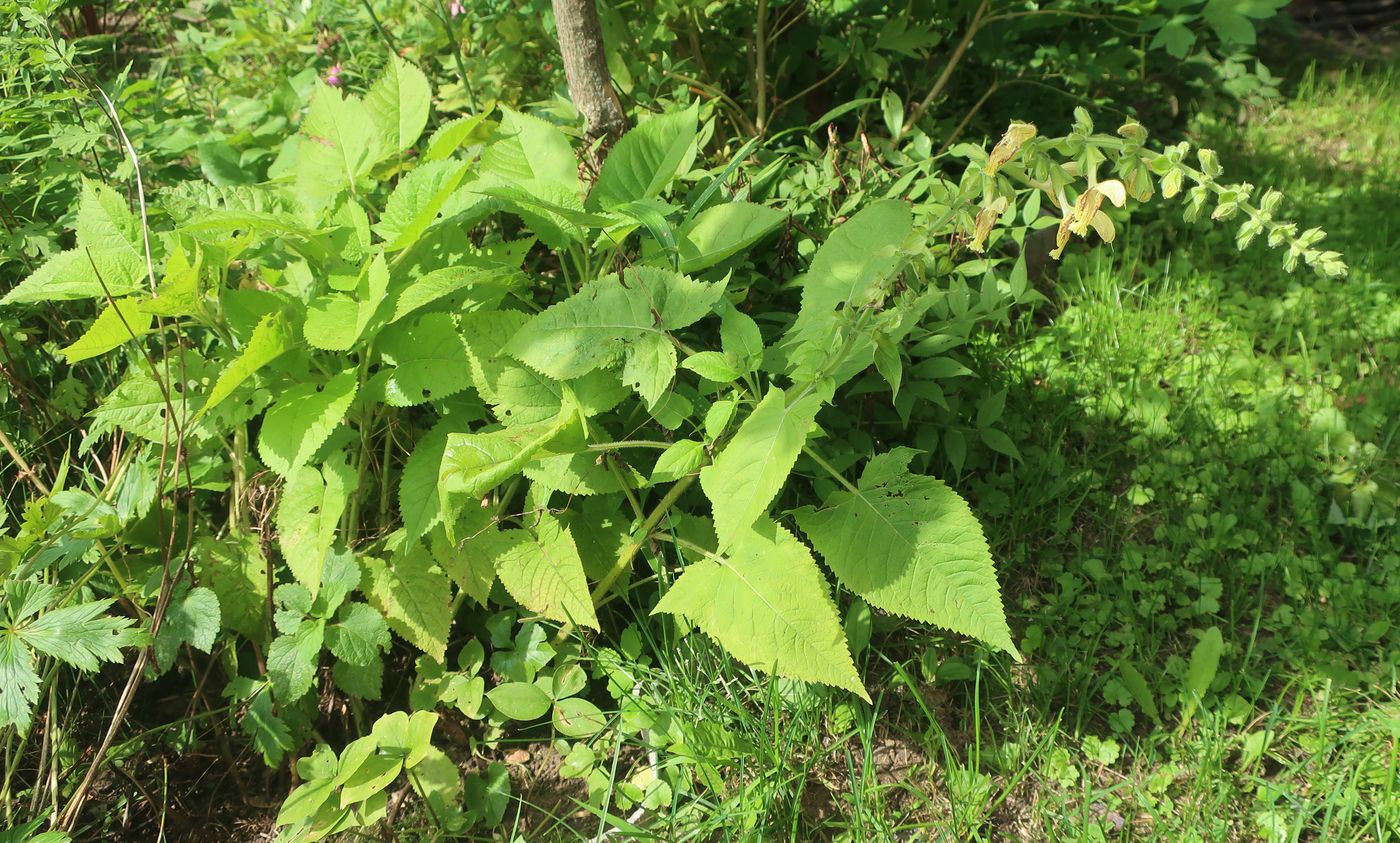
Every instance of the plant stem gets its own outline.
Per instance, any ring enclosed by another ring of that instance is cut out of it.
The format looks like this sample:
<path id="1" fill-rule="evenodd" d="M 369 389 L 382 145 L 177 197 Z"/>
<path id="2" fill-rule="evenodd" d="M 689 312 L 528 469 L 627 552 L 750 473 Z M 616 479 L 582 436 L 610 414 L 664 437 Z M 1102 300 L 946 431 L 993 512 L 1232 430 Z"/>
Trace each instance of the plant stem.
<path id="1" fill-rule="evenodd" d="M 983 19 L 988 9 L 988 0 L 984 0 L 979 5 L 961 39 L 954 49 L 939 76 L 928 93 L 915 107 L 910 113 L 899 134 L 901 138 L 910 131 L 944 90 L 967 48 L 983 24 Z"/>
<path id="2" fill-rule="evenodd" d="M 860 495 L 859 489 L 846 478 L 828 462 L 807 445 L 803 445 L 802 451 L 845 488 L 853 494 Z"/>

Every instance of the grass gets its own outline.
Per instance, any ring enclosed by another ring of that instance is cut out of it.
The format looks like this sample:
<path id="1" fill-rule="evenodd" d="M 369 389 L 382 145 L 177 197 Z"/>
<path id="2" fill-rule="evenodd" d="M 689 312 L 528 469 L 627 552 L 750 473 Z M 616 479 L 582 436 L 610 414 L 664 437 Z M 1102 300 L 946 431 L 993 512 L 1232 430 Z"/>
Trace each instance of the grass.
<path id="1" fill-rule="evenodd" d="M 645 698 L 682 727 L 706 719 L 753 753 L 747 765 L 717 753 L 705 761 L 726 772 L 726 784 L 647 835 L 655 839 L 1385 841 L 1400 839 L 1400 539 L 1396 524 L 1400 461 L 1400 189 L 1400 69 L 1325 74 L 1309 71 L 1287 104 L 1251 114 L 1244 124 L 1202 120 L 1193 127 L 1199 142 L 1217 148 L 1229 174 L 1283 189 L 1295 217 L 1326 228 L 1353 268 L 1344 282 L 1286 275 L 1262 247 L 1237 255 L 1229 231 L 1193 229 L 1174 219 L 1137 220 L 1116 250 L 1068 259 L 1047 294 L 1053 302 L 982 345 L 981 362 L 1009 388 L 1006 425 L 1024 458 L 972 457 L 959 485 L 988 524 L 1026 663 L 1016 666 L 929 633 L 919 639 L 876 618 L 874 643 L 863 654 L 877 703 L 871 711 L 761 680 L 718 681 L 744 672 L 696 639 L 647 639 L 654 666 Z M 1224 642 L 1217 669 L 1199 644 L 1212 629 Z"/>

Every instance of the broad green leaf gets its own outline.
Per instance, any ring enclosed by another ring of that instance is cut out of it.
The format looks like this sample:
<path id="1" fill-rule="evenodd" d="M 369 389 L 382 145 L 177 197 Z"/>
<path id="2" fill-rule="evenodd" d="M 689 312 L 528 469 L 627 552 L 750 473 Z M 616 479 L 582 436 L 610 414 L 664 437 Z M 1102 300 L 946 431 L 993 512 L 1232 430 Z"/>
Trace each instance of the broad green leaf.
<path id="1" fill-rule="evenodd" d="M 652 118 L 630 130 L 619 139 L 610 151 L 602 167 L 589 199 L 590 203 L 601 208 L 610 209 L 634 200 L 658 196 L 683 165 L 695 142 L 697 131 L 698 105 L 693 105 L 685 110 Z"/>
<path id="2" fill-rule="evenodd" d="M 646 361 L 654 361 L 657 354 L 656 340 L 669 342 L 664 332 L 685 327 L 702 318 L 723 292 L 722 285 L 697 282 L 688 277 L 653 267 L 639 267 L 627 270 L 622 276 L 609 275 L 585 285 L 579 292 L 535 316 L 508 344 L 505 351 L 538 371 L 557 379 L 575 378 L 613 362 L 649 336 L 657 338 L 641 353 Z"/>
<path id="3" fill-rule="evenodd" d="M 410 247 L 433 222 L 451 194 L 455 191 L 467 172 L 469 164 L 453 160 L 446 160 L 423 164 L 411 171 L 398 182 L 388 200 L 383 215 L 373 229 L 385 242 L 384 248 L 390 252 Z"/>
<path id="4" fill-rule="evenodd" d="M 658 333 L 644 335 L 628 343 L 621 378 L 643 398 L 649 410 L 654 410 L 674 381 L 677 367 L 677 353 L 674 345 L 667 336 Z"/>
<path id="5" fill-rule="evenodd" d="M 313 688 L 323 646 L 325 621 L 320 619 L 307 619 L 300 622 L 292 632 L 280 636 L 269 646 L 267 656 L 267 672 L 279 701 L 286 705 L 297 699 Z"/>
<path id="6" fill-rule="evenodd" d="M 1182 22 L 1173 19 L 1159 29 L 1149 45 L 1149 49 L 1165 48 L 1168 54 L 1178 59 L 1184 59 L 1189 53 L 1197 38 L 1196 34 Z"/>
<path id="7" fill-rule="evenodd" d="M 126 250 L 76 248 L 55 254 L 26 278 L 0 298 L 0 305 L 37 302 L 125 296 L 142 288 L 147 282 L 146 266 L 143 259 Z"/>
<path id="8" fill-rule="evenodd" d="M 578 697 L 570 697 L 558 701 L 554 706 L 553 725 L 559 733 L 571 738 L 586 738 L 602 732 L 608 726 L 608 719 L 596 705 L 585 699 Z"/>
<path id="9" fill-rule="evenodd" d="M 85 333 L 71 344 L 58 351 L 69 364 L 101 355 L 130 341 L 150 333 L 153 317 L 142 309 L 142 300 L 134 297 L 117 299 L 102 310 Z"/>
<path id="10" fill-rule="evenodd" d="M 496 710 L 509 719 L 522 722 L 532 721 L 541 717 L 550 710 L 552 702 L 548 695 L 535 684 L 524 682 L 507 682 L 493 688 L 485 694 Z"/>
<path id="11" fill-rule="evenodd" d="M 513 362 L 504 355 L 503 348 L 510 339 L 529 319 L 528 315 L 520 311 L 506 310 L 483 310 L 462 314 L 460 321 L 463 339 L 466 343 L 470 358 L 473 382 L 480 396 L 493 405 L 498 403 L 497 384 L 503 373 Z M 498 410 L 497 417 L 502 419 L 502 412 Z M 539 421 L 544 419 L 531 419 L 526 421 Z"/>
<path id="12" fill-rule="evenodd" d="M 259 437 L 259 453 L 264 463 L 281 477 L 288 477 L 297 469 L 306 464 L 343 419 L 357 391 L 356 371 L 348 370 L 333 377 L 325 384 L 308 383 L 298 384 L 285 390 L 280 399 L 265 413 Z"/>
<path id="13" fill-rule="evenodd" d="M 392 324 L 418 309 L 444 298 L 455 296 L 465 291 L 467 300 L 478 305 L 496 304 L 509 291 L 526 285 L 528 279 L 519 269 L 494 262 L 483 262 L 479 264 L 461 263 L 431 271 L 412 281 L 397 293 L 393 313 L 388 321 Z M 494 314 L 500 311 L 486 311 Z"/>
<path id="14" fill-rule="evenodd" d="M 278 812 L 276 822 L 276 826 L 291 825 L 303 822 L 318 814 L 326 803 L 334 797 L 333 786 L 331 780 L 312 780 L 297 786 L 284 801 Z"/>
<path id="15" fill-rule="evenodd" d="M 282 555 L 296 580 L 314 597 L 319 593 L 326 557 L 334 541 L 339 522 L 356 482 L 355 474 L 342 458 L 330 459 L 320 470 L 314 466 L 300 466 L 289 474 L 281 494 L 275 518 Z"/>
<path id="16" fill-rule="evenodd" d="M 860 307 L 876 300 L 885 289 L 889 275 L 900 263 L 898 250 L 912 230 L 912 214 L 908 205 L 898 200 L 883 200 L 868 205 L 834 230 L 817 251 L 803 280 L 802 302 L 798 323 L 830 312 L 839 306 Z"/>
<path id="17" fill-rule="evenodd" d="M 345 780 L 340 795 L 339 802 L 340 808 L 348 808 L 383 791 L 397 778 L 404 764 L 400 758 L 390 755 L 371 755 Z"/>
<path id="18" fill-rule="evenodd" d="M 699 469 L 704 460 L 705 452 L 703 444 L 693 440 L 682 440 L 673 444 L 662 453 L 655 463 L 650 480 L 651 485 L 675 481 Z"/>
<path id="19" fill-rule="evenodd" d="M 399 508 L 407 541 L 412 542 L 427 534 L 431 527 L 440 522 L 442 514 L 438 490 L 439 472 L 449 433 L 465 433 L 468 428 L 466 421 L 457 416 L 448 416 L 440 421 L 418 441 L 403 467 L 398 493 Z"/>
<path id="20" fill-rule="evenodd" d="M 365 592 L 370 604 L 385 618 L 390 628 L 411 644 L 439 662 L 443 661 L 452 622 L 451 604 L 452 588 L 447 576 L 437 567 L 428 551 L 418 542 L 414 542 L 405 552 L 394 557 L 390 565 L 371 557 L 365 558 L 368 588 Z"/>
<path id="21" fill-rule="evenodd" d="M 744 373 L 758 370 L 763 355 L 764 345 L 761 333 L 753 318 L 737 309 L 726 299 L 721 299 L 717 304 L 721 318 L 720 336 L 722 350 L 730 360 L 736 362 Z"/>
<path id="22" fill-rule="evenodd" d="M 326 645 L 337 658 L 358 665 L 366 665 L 380 657 L 379 653 L 389 649 L 389 628 L 374 607 L 366 604 L 347 604 L 342 606 L 334 621 L 326 628 Z"/>
<path id="23" fill-rule="evenodd" d="M 965 501 L 939 479 L 910 473 L 907 467 L 916 452 L 904 447 L 872 458 L 862 474 L 857 492 L 835 492 L 822 510 L 806 506 L 795 513 L 798 523 L 842 584 L 884 611 L 938 625 L 978 639 L 1018 657 L 1005 618 L 995 568 L 981 525 Z"/>
<path id="24" fill-rule="evenodd" d="M 22 734 L 28 731 L 31 720 L 33 707 L 38 698 L 39 678 L 35 672 L 32 653 L 25 647 L 16 634 L 6 631 L 0 633 L 0 728 L 14 727 Z"/>
<path id="25" fill-rule="evenodd" d="M 312 96 L 307 114 L 301 125 L 302 140 L 299 145 L 296 172 L 297 193 L 312 210 L 320 210 L 341 192 L 354 190 L 356 184 L 384 154 L 385 132 L 369 108 L 356 97 L 343 94 L 340 89 L 318 82 Z"/>
<path id="26" fill-rule="evenodd" d="M 431 749 L 431 736 L 440 716 L 434 711 L 415 711 L 411 715 L 400 710 L 380 717 L 371 730 L 378 747 L 388 753 L 402 758 L 405 769 L 414 767 L 428 755 Z"/>
<path id="27" fill-rule="evenodd" d="M 598 453 L 586 451 L 543 457 L 524 467 L 523 473 L 530 479 L 537 491 L 547 490 L 560 492 L 570 496 L 583 496 L 616 493 L 625 488 L 637 488 L 645 484 L 644 479 L 625 463 L 619 463 L 616 473 L 604 463 L 600 463 Z"/>
<path id="28" fill-rule="evenodd" d="M 445 313 L 430 312 L 399 324 L 381 334 L 379 348 L 386 362 L 393 367 L 382 374 L 383 401 L 397 407 L 413 406 L 431 400 L 445 398 L 471 386 L 470 364 L 465 344 L 457 332 L 451 316 Z"/>
<path id="29" fill-rule="evenodd" d="M 509 593 L 523 606 L 550 619 L 598 629 L 598 625 L 579 553 L 569 529 L 554 517 L 546 514 L 527 529 L 486 532 L 464 543 L 464 552 L 482 554 L 492 559 L 498 577 Z"/>
<path id="30" fill-rule="evenodd" d="M 500 184 L 517 184 L 533 182 L 554 182 L 569 188 L 576 195 L 581 194 L 575 155 L 567 136 L 555 126 L 541 119 L 523 114 L 502 105 L 502 118 L 493 138 L 482 154 L 482 170 L 498 178 Z"/>
<path id="31" fill-rule="evenodd" d="M 489 129 L 493 125 L 486 120 L 487 112 L 476 115 L 457 118 L 444 123 L 433 133 L 426 146 L 422 160 L 427 161 L 435 161 L 448 158 L 464 144 L 469 142 L 482 143 L 489 138 Z"/>
<path id="32" fill-rule="evenodd" d="M 200 586 L 188 590 L 180 599 L 171 601 L 154 641 L 154 652 L 158 669 L 163 673 L 172 666 L 181 644 L 188 643 L 193 647 L 206 653 L 210 652 L 221 626 L 220 604 L 216 593 L 209 588 Z"/>
<path id="33" fill-rule="evenodd" d="M 567 407 L 552 421 L 506 428 L 486 433 L 449 433 L 439 472 L 439 498 L 443 505 L 443 513 L 452 539 L 453 515 L 464 499 L 480 498 L 503 481 L 516 474 L 576 420 L 577 408 Z"/>
<path id="34" fill-rule="evenodd" d="M 487 606 L 492 586 L 496 580 L 495 561 L 478 547 L 470 544 L 470 539 L 485 530 L 495 528 L 490 525 L 489 512 L 477 508 L 467 508 L 462 519 L 467 525 L 459 524 L 456 533 L 459 539 L 455 542 L 447 538 L 446 530 L 433 530 L 430 543 L 433 559 L 463 591 L 480 605 Z"/>
<path id="35" fill-rule="evenodd" d="M 284 323 L 276 314 L 267 314 L 260 320 L 242 351 L 228 365 L 220 375 L 204 404 L 195 416 L 196 420 L 220 404 L 244 382 L 261 368 L 287 351 L 291 346 Z"/>
<path id="36" fill-rule="evenodd" d="M 83 178 L 76 224 L 77 244 L 80 250 L 126 252 L 144 262 L 144 246 L 142 242 L 140 223 L 123 197 L 105 184 Z"/>
<path id="37" fill-rule="evenodd" d="M 274 714 L 270 683 L 239 677 L 231 681 L 224 692 L 224 697 L 247 704 L 239 728 L 248 736 L 269 766 L 274 767 L 280 764 L 285 754 L 295 746 L 290 730 L 286 723 Z"/>
<path id="38" fill-rule="evenodd" d="M 681 272 L 691 273 L 713 266 L 753 245 L 780 226 L 787 216 L 779 210 L 745 202 L 731 202 L 707 208 L 683 225 L 678 236 Z"/>
<path id="39" fill-rule="evenodd" d="M 680 364 L 685 368 L 698 374 L 702 377 L 720 384 L 730 383 L 738 379 L 742 374 L 731 359 L 724 353 L 715 351 L 703 351 L 690 355 Z"/>
<path id="40" fill-rule="evenodd" d="M 417 141 L 426 125 L 431 107 L 432 92 L 429 82 L 421 70 L 398 56 L 392 56 L 390 64 L 366 94 L 364 104 L 378 129 L 381 147 L 386 151 L 400 151 L 408 149 Z"/>
<path id="41" fill-rule="evenodd" d="M 830 595 L 828 583 L 806 547 L 788 531 L 766 518 L 734 535 L 731 549 L 724 557 L 708 557 L 691 562 L 652 611 L 683 616 L 745 664 L 775 675 L 846 688 L 869 700 L 856 673 L 840 618 Z"/>
<path id="42" fill-rule="evenodd" d="M 235 532 L 221 539 L 204 536 L 197 545 L 196 556 L 199 567 L 199 581 L 213 590 L 219 601 L 222 626 L 261 644 L 266 644 L 267 570 L 259 539 L 249 532 Z"/>
<path id="43" fill-rule="evenodd" d="M 180 419 L 168 424 L 168 408 L 161 386 L 154 381 L 145 367 L 131 369 L 126 378 L 90 413 L 94 421 L 89 436 L 118 427 L 128 434 L 154 442 L 174 441 Z M 177 413 L 187 409 L 176 395 L 172 395 Z"/>
<path id="44" fill-rule="evenodd" d="M 348 661 L 337 659 L 332 667 L 332 679 L 338 689 L 351 696 L 368 700 L 378 700 L 382 697 L 383 685 L 384 661 L 382 657 L 377 657 L 360 666 Z"/>
<path id="45" fill-rule="evenodd" d="M 329 292 L 317 296 L 308 303 L 304 332 L 307 342 L 318 348 L 335 351 L 346 351 L 352 348 L 370 324 L 385 298 L 389 281 L 389 271 L 383 253 L 379 252 L 366 261 L 355 283 L 354 297 L 342 292 Z"/>
<path id="46" fill-rule="evenodd" d="M 823 395 L 814 391 L 802 396 L 794 395 L 791 403 L 782 388 L 772 387 L 741 425 L 732 439 L 716 457 L 713 463 L 700 471 L 701 486 L 711 502 L 720 551 L 724 551 L 764 513 L 785 483 L 805 442 L 815 417 L 823 402 Z"/>

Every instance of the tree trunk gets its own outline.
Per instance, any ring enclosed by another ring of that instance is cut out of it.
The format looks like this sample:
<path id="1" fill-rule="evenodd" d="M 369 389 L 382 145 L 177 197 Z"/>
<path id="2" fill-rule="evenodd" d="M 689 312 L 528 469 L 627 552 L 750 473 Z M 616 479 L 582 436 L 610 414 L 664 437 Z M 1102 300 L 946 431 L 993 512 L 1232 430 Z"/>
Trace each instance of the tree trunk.
<path id="1" fill-rule="evenodd" d="M 587 133 L 591 140 L 602 139 L 605 145 L 610 144 L 627 128 L 627 120 L 612 84 L 611 76 L 606 63 L 605 49 L 595 0 L 553 0 L 553 8 L 570 97 L 587 120 Z"/>

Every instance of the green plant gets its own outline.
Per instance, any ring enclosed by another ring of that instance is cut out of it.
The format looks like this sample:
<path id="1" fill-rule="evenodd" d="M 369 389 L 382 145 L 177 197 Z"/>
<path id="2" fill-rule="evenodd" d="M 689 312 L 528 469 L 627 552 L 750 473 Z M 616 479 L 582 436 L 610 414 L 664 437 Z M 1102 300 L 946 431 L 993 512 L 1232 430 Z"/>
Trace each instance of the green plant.
<path id="1" fill-rule="evenodd" d="M 178 543 L 133 506 L 103 527 L 128 550 L 113 582 L 129 598 L 132 582 L 158 582 L 155 670 L 169 670 L 182 643 L 208 652 L 212 618 L 240 634 L 224 662 L 242 726 L 271 764 L 309 738 L 324 651 L 332 653 L 332 683 L 355 700 L 385 697 L 382 660 L 390 630 L 423 654 L 412 704 L 505 723 L 551 718 L 561 735 L 598 727 L 570 656 L 544 671 L 575 627 L 608 627 L 602 608 L 646 564 L 647 581 L 634 586 L 653 612 L 685 619 L 753 668 L 866 694 L 829 582 L 808 545 L 773 513 L 789 512 L 839 583 L 867 606 L 950 629 L 1016 656 L 987 542 L 970 506 L 927 470 L 936 450 L 961 466 L 967 443 L 937 429 L 928 443 L 910 394 L 937 404 L 944 384 L 973 373 L 946 352 L 1029 293 L 1025 262 L 998 256 L 1003 237 L 1023 245 L 1045 197 L 1059 210 L 1056 253 L 1091 229 L 1112 242 L 1117 228 L 1103 204 L 1175 193 L 1189 180 L 1188 213 L 1243 217 L 1239 246 L 1260 235 L 1325 276 L 1344 271 L 1338 256 L 1274 217 L 1281 196 L 1223 183 L 1209 150 L 1188 166 L 1185 146 L 1152 153 L 1136 122 L 1102 135 L 1082 111 L 1069 135 L 1049 139 L 1016 122 L 990 154 L 969 145 L 952 150 L 970 163 L 959 181 L 942 177 L 929 144 L 914 138 L 898 170 L 843 198 L 840 224 L 803 240 L 800 276 L 758 247 L 793 235 L 784 224 L 811 196 L 753 202 L 782 178 L 798 180 L 821 166 L 819 158 L 751 170 L 745 153 L 716 168 L 695 162 L 714 115 L 696 106 L 648 119 L 616 143 L 587 190 L 569 137 L 548 122 L 510 109 L 445 122 L 423 143 L 433 90 L 420 70 L 397 58 L 362 99 L 317 84 L 299 134 L 261 184 L 221 177 L 163 190 L 155 228 L 108 186 L 86 181 L 78 199 L 75 248 L 58 253 L 0 300 L 6 306 L 89 299 L 102 307 L 81 336 L 55 349 L 65 362 L 110 370 L 117 383 L 96 406 L 79 452 L 110 446 L 113 460 L 136 465 L 148 497 L 189 507 Z M 317 748 L 280 819 L 291 837 L 314 838 L 379 816 L 386 787 L 428 750 L 394 731 L 433 717 L 398 713 L 379 719 L 385 731 L 339 753 Z M 470 643 L 460 647 L 452 676 L 444 668 L 465 603 L 519 608 L 521 632 L 497 642 L 490 690 Z M 491 769 L 462 795 L 470 804 L 460 823 L 501 821 L 501 771 Z M 1015 455 L 1018 446 L 999 426 L 1006 394 L 977 400 L 975 429 L 989 448 Z M 664 805 L 671 787 L 653 772 L 614 794 L 621 804 Z M 983 794 L 987 783 L 972 769 L 959 786 Z M 276 555 L 253 531 L 274 524 Z M 431 790 L 445 806 L 458 798 L 450 783 Z M 542 619 L 563 627 L 546 647 Z M 945 421 L 966 411 L 942 400 Z"/>

